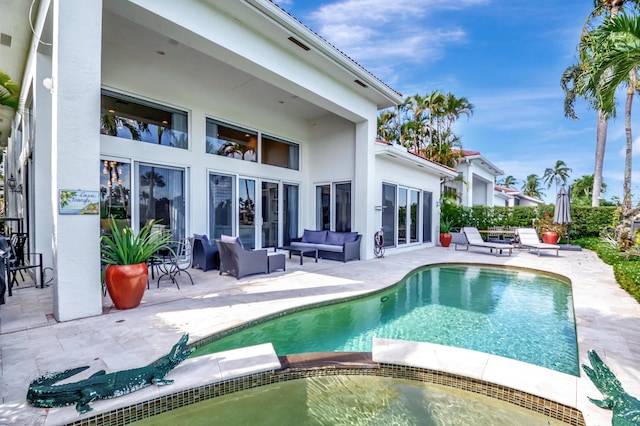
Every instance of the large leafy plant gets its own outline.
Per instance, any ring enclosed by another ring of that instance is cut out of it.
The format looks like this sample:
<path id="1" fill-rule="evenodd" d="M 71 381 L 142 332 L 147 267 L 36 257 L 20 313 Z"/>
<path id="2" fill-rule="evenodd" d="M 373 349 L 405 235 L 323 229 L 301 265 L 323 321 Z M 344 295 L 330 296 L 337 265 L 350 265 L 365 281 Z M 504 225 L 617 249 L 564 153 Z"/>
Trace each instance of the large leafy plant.
<path id="1" fill-rule="evenodd" d="M 160 221 L 155 221 L 149 222 L 138 231 L 137 235 L 131 227 L 126 227 L 119 229 L 114 218 L 110 219 L 110 229 L 111 235 L 103 235 L 101 238 L 101 248 L 102 262 L 108 265 L 131 265 L 146 262 L 160 250 L 165 250 L 172 252 L 169 244 L 172 239 L 171 232 L 152 232 L 153 228 Z"/>

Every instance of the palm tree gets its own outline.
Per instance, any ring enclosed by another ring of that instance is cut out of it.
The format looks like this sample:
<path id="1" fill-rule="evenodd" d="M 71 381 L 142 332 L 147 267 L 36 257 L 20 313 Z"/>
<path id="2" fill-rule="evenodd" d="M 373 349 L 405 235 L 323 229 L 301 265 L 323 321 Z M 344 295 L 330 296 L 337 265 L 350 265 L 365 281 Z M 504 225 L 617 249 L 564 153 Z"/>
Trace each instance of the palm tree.
<path id="1" fill-rule="evenodd" d="M 517 181 L 516 178 L 511 175 L 509 175 L 502 179 L 498 180 L 496 183 L 501 186 L 507 188 L 511 188 L 516 185 L 517 185 Z"/>
<path id="2" fill-rule="evenodd" d="M 627 85 L 627 98 L 625 106 L 625 120 L 626 148 L 623 193 L 623 218 L 628 220 L 632 214 L 631 195 L 632 141 L 631 126 L 631 114 L 633 95 L 637 87 L 637 68 L 640 64 L 640 17 L 622 14 L 607 19 L 602 25 L 592 32 L 590 42 L 594 49 L 593 63 L 590 72 L 590 85 L 599 84 L 597 93 L 600 110 L 615 116 L 616 112 L 615 103 L 615 92 L 622 84 Z"/>
<path id="3" fill-rule="evenodd" d="M 593 0 L 594 9 L 588 17 L 583 28 L 580 43 L 580 60 L 579 64 L 571 66 L 565 70 L 561 79 L 561 85 L 565 93 L 565 116 L 571 119 L 577 119 L 574 108 L 575 99 L 579 96 L 585 98 L 598 112 L 596 132 L 596 146 L 594 180 L 592 200 L 592 206 L 598 206 L 600 202 L 600 191 L 602 184 L 602 177 L 608 122 L 608 116 L 598 107 L 594 98 L 587 94 L 587 85 L 585 85 L 585 77 L 589 72 L 591 61 L 590 50 L 585 42 L 588 38 L 589 28 L 596 18 L 607 12 L 612 16 L 616 16 L 626 3 L 631 3 L 637 8 L 640 3 L 640 0 Z"/>
<path id="4" fill-rule="evenodd" d="M 540 177 L 535 174 L 529 174 L 526 178 L 521 188 L 523 194 L 532 197 L 536 198 L 541 199 L 544 194 L 543 189 L 541 185 L 541 181 Z"/>
<path id="5" fill-rule="evenodd" d="M 11 80 L 10 76 L 4 72 L 0 71 L 0 106 L 6 106 L 16 111 L 19 109 L 19 101 L 20 89 L 17 83 Z"/>
<path id="6" fill-rule="evenodd" d="M 556 194 L 558 191 L 558 184 L 566 184 L 570 173 L 572 169 L 568 167 L 565 162 L 561 160 L 557 160 L 553 168 L 546 168 L 543 177 L 543 181 L 547 184 L 547 188 L 551 188 L 551 185 L 555 183 L 556 189 Z"/>

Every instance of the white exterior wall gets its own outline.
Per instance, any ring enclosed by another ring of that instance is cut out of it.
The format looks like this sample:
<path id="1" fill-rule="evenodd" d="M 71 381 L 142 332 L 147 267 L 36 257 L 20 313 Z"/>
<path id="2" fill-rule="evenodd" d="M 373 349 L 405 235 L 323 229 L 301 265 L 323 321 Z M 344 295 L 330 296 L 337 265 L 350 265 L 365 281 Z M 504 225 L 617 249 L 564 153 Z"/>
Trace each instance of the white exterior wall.
<path id="1" fill-rule="evenodd" d="M 464 180 L 468 184 L 458 183 L 455 186 L 461 195 L 461 205 L 469 207 L 476 205 L 494 207 L 493 189 L 495 185 L 495 177 L 493 173 L 484 168 L 479 164 L 477 164 L 477 160 L 470 160 L 462 162 L 456 166 L 456 170 L 462 174 Z"/>
<path id="2" fill-rule="evenodd" d="M 208 233 L 208 173 L 214 172 L 300 185 L 300 229 L 315 226 L 315 183 L 352 182 L 352 228 L 364 235 L 362 258 L 372 257 L 372 235 L 378 227 L 373 206 L 380 199 L 381 175 L 376 169 L 373 147 L 376 134 L 377 102 L 400 101 L 385 91 L 364 90 L 353 82 L 351 71 L 316 50 L 304 57 L 295 45 L 281 45 L 259 32 L 268 20 L 244 2 L 205 3 L 193 0 L 182 1 L 178 10 L 172 0 L 116 0 L 87 2 L 83 0 L 55 0 L 41 2 L 35 28 L 46 28 L 45 19 L 52 20 L 53 53 L 35 53 L 39 45 L 34 41 L 22 87 L 33 87 L 37 123 L 32 168 L 35 177 L 29 188 L 38 195 L 29 213 L 37 251 L 44 252 L 53 269 L 55 282 L 54 314 L 63 321 L 102 313 L 99 254 L 99 217 L 95 215 L 58 215 L 59 189 L 99 190 L 99 163 L 102 157 L 132 163 L 132 218 L 136 219 L 136 162 L 142 162 L 186 169 L 186 233 Z M 100 93 L 103 88 L 185 111 L 189 118 L 189 146 L 187 150 L 100 135 Z M 206 154 L 206 118 L 208 117 L 300 144 L 300 171 Z M 28 161 L 28 154 L 15 145 L 10 151 L 11 170 L 17 170 Z M 22 214 L 23 199 L 15 196 L 13 213 Z M 40 82 L 51 76 L 54 88 L 51 94 Z M 268 24 L 272 32 L 283 31 L 278 25 Z M 242 23 L 228 12 L 241 12 Z M 297 114 L 296 105 L 309 109 Z M 366 81 L 370 76 L 355 73 Z M 434 184 L 434 201 L 439 186 Z M 289 96 L 279 102 L 282 93 Z"/>

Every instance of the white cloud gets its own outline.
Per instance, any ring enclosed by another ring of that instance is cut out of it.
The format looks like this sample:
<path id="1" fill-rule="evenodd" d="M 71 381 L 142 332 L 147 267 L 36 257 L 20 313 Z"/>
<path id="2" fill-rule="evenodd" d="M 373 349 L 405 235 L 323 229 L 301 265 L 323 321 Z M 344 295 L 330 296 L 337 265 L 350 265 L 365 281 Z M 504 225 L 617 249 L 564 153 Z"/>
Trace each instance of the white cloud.
<path id="1" fill-rule="evenodd" d="M 463 0 L 456 2 L 445 0 L 343 0 L 324 5 L 305 18 L 323 37 L 356 61 L 365 62 L 368 68 L 375 69 L 379 63 L 394 61 L 402 61 L 417 63 L 428 58 L 432 61 L 442 56 L 448 45 L 464 42 L 467 33 L 461 28 L 439 28 L 437 22 L 429 22 L 428 17 L 434 11 L 446 9 L 460 9 L 465 7 L 487 3 L 489 0 Z"/>

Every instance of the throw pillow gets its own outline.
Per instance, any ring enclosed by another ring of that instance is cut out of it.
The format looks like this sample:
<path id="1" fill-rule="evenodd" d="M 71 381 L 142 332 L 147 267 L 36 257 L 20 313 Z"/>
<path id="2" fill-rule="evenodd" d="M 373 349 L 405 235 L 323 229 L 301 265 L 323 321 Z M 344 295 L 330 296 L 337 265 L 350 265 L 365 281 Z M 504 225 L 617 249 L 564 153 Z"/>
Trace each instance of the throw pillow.
<path id="1" fill-rule="evenodd" d="M 319 231 L 314 231 L 305 229 L 302 238 L 302 242 L 318 244 L 324 244 L 326 240 L 327 230 Z"/>
<path id="2" fill-rule="evenodd" d="M 342 245 L 345 241 L 345 235 L 346 234 L 337 232 L 329 231 L 326 238 L 325 244 L 332 245 Z"/>
<path id="3" fill-rule="evenodd" d="M 346 232 L 348 233 L 344 233 L 344 242 L 352 242 L 356 241 L 358 237 L 358 233 L 356 232 Z"/>
<path id="4" fill-rule="evenodd" d="M 239 237 L 231 236 L 226 235 L 222 234 L 220 240 L 220 241 L 228 243 L 234 243 L 238 244 L 241 248 L 244 248 L 242 243 Z"/>

